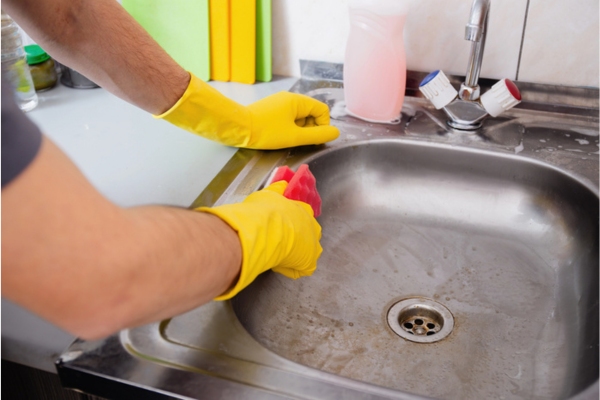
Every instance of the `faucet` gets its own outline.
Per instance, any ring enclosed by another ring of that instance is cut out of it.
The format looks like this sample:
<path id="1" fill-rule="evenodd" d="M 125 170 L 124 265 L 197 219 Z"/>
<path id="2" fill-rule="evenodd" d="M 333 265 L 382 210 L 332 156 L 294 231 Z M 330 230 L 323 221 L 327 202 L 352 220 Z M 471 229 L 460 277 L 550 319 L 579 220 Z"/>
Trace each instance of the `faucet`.
<path id="1" fill-rule="evenodd" d="M 465 28 L 465 39 L 472 42 L 470 55 L 465 80 L 461 85 L 458 92 L 450 83 L 445 74 L 440 70 L 436 70 L 425 77 L 418 88 L 437 109 L 443 109 L 449 118 L 447 122 L 451 127 L 461 130 L 476 130 L 480 128 L 484 119 L 489 115 L 495 117 L 518 104 L 521 100 L 521 96 L 517 87 L 512 81 L 505 79 L 498 82 L 485 94 L 481 95 L 478 83 L 484 51 L 490 10 L 490 0 L 473 0 L 469 20 Z"/>
<path id="2" fill-rule="evenodd" d="M 490 0 L 474 0 L 471 9 L 470 17 L 465 29 L 465 40 L 472 41 L 470 57 L 465 80 L 462 84 L 459 94 L 461 99 L 473 101 L 479 99 L 480 90 L 478 82 L 483 56 L 486 38 L 489 12 L 490 6 Z"/>

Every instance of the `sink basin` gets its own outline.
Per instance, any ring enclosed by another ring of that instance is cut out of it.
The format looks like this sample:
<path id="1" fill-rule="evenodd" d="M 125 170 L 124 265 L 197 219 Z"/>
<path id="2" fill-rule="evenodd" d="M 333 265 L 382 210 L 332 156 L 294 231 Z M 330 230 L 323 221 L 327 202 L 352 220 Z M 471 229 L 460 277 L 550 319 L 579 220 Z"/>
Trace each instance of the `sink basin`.
<path id="1" fill-rule="evenodd" d="M 498 118 L 487 120 L 480 131 L 468 133 L 452 130 L 445 124 L 445 115 L 421 98 L 407 95 L 399 125 L 370 124 L 339 113 L 343 92 L 340 80 L 305 77 L 292 89 L 328 103 L 342 135 L 326 145 L 274 151 L 239 150 L 190 207 L 236 203 L 263 186 L 273 170 L 282 164 L 294 168 L 308 162 L 323 200 L 321 217 L 323 253 L 313 276 L 295 280 L 267 271 L 231 301 L 212 302 L 171 319 L 125 330 L 100 341 L 77 341 L 58 359 L 57 366 L 62 385 L 107 398 L 375 399 L 545 399 L 597 400 L 599 395 L 599 247 L 598 212 L 599 146 L 598 91 L 581 88 L 552 88 L 519 83 L 524 99 L 531 98 Z M 324 75 L 339 71 L 326 67 Z"/>
<path id="2" fill-rule="evenodd" d="M 373 140 L 322 152 L 306 160 L 315 176 L 322 199 L 323 253 L 314 276 L 294 281 L 273 273 L 265 274 L 233 300 L 234 308 L 244 326 L 263 346 L 288 359 L 318 369 L 365 382 L 437 398 L 472 399 L 491 398 L 558 399 L 570 396 L 593 382 L 598 377 L 598 197 L 587 186 L 551 167 L 510 156 L 436 146 L 401 143 L 393 140 Z M 446 307 L 454 318 L 454 329 L 445 339 L 431 343 L 412 342 L 396 334 L 387 323 L 387 314 L 392 305 L 405 298 L 429 299 Z"/>

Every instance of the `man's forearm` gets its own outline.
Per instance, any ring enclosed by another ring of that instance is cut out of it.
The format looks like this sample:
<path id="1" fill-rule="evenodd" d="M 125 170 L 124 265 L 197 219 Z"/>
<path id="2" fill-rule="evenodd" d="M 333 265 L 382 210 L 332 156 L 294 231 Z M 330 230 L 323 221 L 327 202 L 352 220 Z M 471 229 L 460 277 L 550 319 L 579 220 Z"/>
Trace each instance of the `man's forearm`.
<path id="1" fill-rule="evenodd" d="M 189 82 L 189 74 L 170 57 L 122 7 L 116 0 L 4 0 L 2 4 L 3 9 L 16 20 L 31 37 L 35 40 L 52 56 L 62 63 L 75 69 L 114 94 L 135 105 L 153 114 L 161 114 L 170 108 L 183 94 Z"/>
<path id="2" fill-rule="evenodd" d="M 108 302 L 98 310 L 104 313 L 103 320 L 110 321 L 115 325 L 108 328 L 104 335 L 126 327 L 135 326 L 171 317 L 192 309 L 208 302 L 226 291 L 236 282 L 242 262 L 241 246 L 237 234 L 223 220 L 208 214 L 179 208 L 160 206 L 133 207 L 124 211 L 130 223 L 131 236 L 120 250 L 125 255 L 128 247 L 132 252 L 132 263 L 123 267 L 129 269 L 128 273 L 120 272 L 113 277 L 117 286 L 120 279 L 121 293 L 129 296 L 126 301 L 117 296 L 117 290 L 104 300 Z"/>
<path id="3" fill-rule="evenodd" d="M 204 213 L 169 207 L 153 206 L 124 209 L 117 207 L 101 196 L 57 147 L 46 138 L 37 157 L 23 173 L 2 190 L 2 295 L 40 315 L 66 330 L 84 338 L 99 338 L 126 327 L 160 320 L 186 311 L 205 303 L 226 291 L 236 280 L 242 261 L 241 245 L 237 233 L 217 217 Z"/>

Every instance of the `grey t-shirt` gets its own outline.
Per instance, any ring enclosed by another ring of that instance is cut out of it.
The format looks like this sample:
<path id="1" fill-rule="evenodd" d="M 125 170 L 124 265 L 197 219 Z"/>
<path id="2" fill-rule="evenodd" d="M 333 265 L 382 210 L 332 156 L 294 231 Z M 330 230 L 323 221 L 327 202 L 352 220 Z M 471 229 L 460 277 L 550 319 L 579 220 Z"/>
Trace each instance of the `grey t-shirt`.
<path id="1" fill-rule="evenodd" d="M 42 137 L 40 130 L 18 107 L 16 103 L 9 83 L 2 79 L 1 102 L 1 184 L 2 188 L 19 175 L 31 162 L 35 157 L 41 145 Z"/>

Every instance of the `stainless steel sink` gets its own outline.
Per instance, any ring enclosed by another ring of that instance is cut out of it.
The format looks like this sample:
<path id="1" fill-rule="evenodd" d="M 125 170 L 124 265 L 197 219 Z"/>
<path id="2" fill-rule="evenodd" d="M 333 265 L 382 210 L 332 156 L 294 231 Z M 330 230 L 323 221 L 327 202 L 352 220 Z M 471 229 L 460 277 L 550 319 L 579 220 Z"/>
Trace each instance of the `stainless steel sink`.
<path id="1" fill-rule="evenodd" d="M 591 109 L 575 104 L 549 107 L 535 101 L 510 111 L 503 119 L 489 120 L 477 134 L 448 129 L 443 115 L 431 108 L 422 98 L 407 97 L 400 125 L 374 125 L 339 114 L 333 122 L 342 132 L 341 138 L 327 145 L 268 152 L 240 150 L 192 206 L 212 205 L 238 201 L 263 186 L 271 171 L 281 165 L 309 164 L 322 197 L 323 255 L 313 276 L 293 281 L 268 271 L 230 302 L 213 302 L 167 321 L 125 331 L 100 342 L 75 342 L 57 363 L 63 384 L 94 394 L 123 399 L 148 395 L 167 398 L 464 399 L 597 399 L 599 369 L 598 126 L 597 101 Z M 338 81 L 303 79 L 292 89 L 319 98 L 335 108 L 344 97 Z"/>
<path id="2" fill-rule="evenodd" d="M 563 398 L 597 380 L 598 306 L 598 197 L 588 186 L 551 167 L 512 156 L 413 143 L 409 144 L 392 139 L 376 139 L 323 150 L 305 160 L 315 175 L 323 201 L 323 213 L 319 220 L 323 229 L 323 255 L 313 277 L 294 281 L 273 273 L 264 275 L 234 300 L 234 308 L 245 328 L 265 347 L 286 358 L 317 369 L 385 387 L 438 398 L 472 399 L 489 398 Z M 404 339 L 387 326 L 387 312 L 397 301 L 408 298 L 427 298 L 443 304 L 454 316 L 454 330 L 444 340 L 428 344 Z"/>

